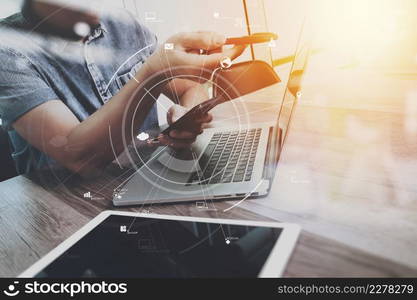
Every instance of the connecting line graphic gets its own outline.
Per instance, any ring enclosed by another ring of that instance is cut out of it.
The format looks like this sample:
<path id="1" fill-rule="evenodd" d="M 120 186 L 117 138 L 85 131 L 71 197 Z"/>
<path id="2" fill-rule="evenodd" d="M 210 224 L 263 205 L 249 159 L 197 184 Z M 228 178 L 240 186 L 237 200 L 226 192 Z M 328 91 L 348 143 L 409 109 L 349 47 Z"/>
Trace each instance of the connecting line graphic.
<path id="1" fill-rule="evenodd" d="M 137 5 L 137 1 L 133 1 L 136 13 L 136 15 L 139 19 L 139 13 Z"/>
<path id="2" fill-rule="evenodd" d="M 147 194 L 147 198 L 149 198 L 151 194 L 154 190 L 155 189 L 155 185 L 152 185 L 151 189 L 149 190 Z M 130 232 L 130 228 L 132 227 L 136 220 L 137 216 L 135 216 L 132 221 L 129 227 L 128 232 Z M 121 186 L 132 177 L 136 174 L 136 172 L 133 174 L 128 178 L 121 184 L 115 189 L 117 189 Z M 169 146 L 166 146 L 158 152 L 155 156 L 155 157 L 157 156 Z M 143 210 L 145 206 L 145 203 L 143 203 L 140 208 Z M 171 161 L 172 157 L 169 158 L 168 163 Z M 144 167 L 148 162 L 143 166 L 141 167 Z M 151 204 L 150 206 L 151 208 L 153 204 Z M 130 233 L 133 234 L 135 234 L 135 232 Z"/>
<path id="3" fill-rule="evenodd" d="M 219 224 L 221 230 L 223 235 L 224 239 L 227 240 L 227 237 L 224 231 L 222 224 Z M 202 178 L 200 174 L 197 169 L 197 174 L 199 182 L 202 182 Z M 201 187 L 203 196 L 204 202 L 206 202 L 206 199 L 205 194 L 203 190 L 203 187 Z M 194 152 L 195 151 L 192 151 L 193 157 L 197 162 L 198 164 L 198 161 Z M 219 218 L 218 211 L 217 213 L 217 209 L 214 210 L 217 218 Z M 211 202 L 214 208 L 216 208 L 215 207 L 214 203 L 212 199 L 210 199 Z M 208 183 L 207 184 L 208 186 Z"/>
<path id="4" fill-rule="evenodd" d="M 123 185 L 134 176 L 136 175 L 137 171 L 135 172 L 130 176 L 126 179 L 113 190 L 116 190 L 118 189 Z M 159 155 L 161 152 L 165 150 L 168 146 L 164 146 L 155 156 Z M 147 162 L 141 167 L 145 167 L 148 162 Z"/>
<path id="5" fill-rule="evenodd" d="M 49 19 L 63 11 L 65 9 L 71 8 L 70 7 L 70 5 L 66 6 L 63 6 L 60 8 L 51 13 L 46 17 L 42 18 L 42 20 L 37 23 L 29 32 L 31 34 L 35 32 L 41 25 L 49 20 Z"/>
<path id="6" fill-rule="evenodd" d="M 257 185 L 251 192 L 247 193 L 245 197 L 243 199 L 236 203 L 232 206 L 222 211 L 225 212 L 226 212 L 241 204 L 244 201 L 254 192 L 256 191 L 258 187 L 262 184 L 262 181 L 260 181 Z"/>
<path id="7" fill-rule="evenodd" d="M 78 169 L 73 172 L 59 183 L 62 185 L 63 184 L 72 177 L 76 175 L 83 167 L 93 159 L 97 156 L 96 155 L 95 153 L 94 155 L 84 162 L 83 163 Z"/>
<path id="8" fill-rule="evenodd" d="M 144 89 L 146 92 L 148 94 L 153 98 L 156 103 L 158 103 L 158 101 L 147 88 L 144 87 Z M 168 112 L 168 108 L 163 105 L 159 102 L 159 105 L 163 108 L 166 113 Z"/>
<path id="9" fill-rule="evenodd" d="M 216 230 L 209 234 L 198 242 L 188 248 L 181 251 L 180 254 L 182 254 L 196 247 L 205 241 L 213 235 L 219 230 L 221 230 L 224 239 L 227 241 L 227 236 L 224 229 L 222 224 L 219 224 L 219 226 Z M 137 218 L 137 216 L 135 216 L 130 224 L 128 229 L 127 232 L 129 234 L 137 234 L 137 232 L 135 231 L 130 231 Z M 204 187 L 201 187 L 202 194 L 205 202 L 206 200 L 207 202 L 207 197 L 204 191 Z M 199 169 L 197 169 L 197 174 L 200 182 L 202 179 L 202 175 Z M 192 151 L 193 159 L 197 161 L 198 162 L 196 154 L 194 151 Z M 152 193 L 155 188 L 154 184 L 148 193 L 148 196 Z M 211 204 L 212 202 L 213 207 L 215 207 L 214 202 L 210 198 Z M 171 160 L 173 159 L 172 155 L 168 161 L 168 165 Z M 219 217 L 218 212 L 217 214 L 217 209 L 215 209 L 216 213 L 216 216 Z M 145 204 L 143 204 L 142 207 L 143 208 Z"/>
<path id="10" fill-rule="evenodd" d="M 170 73 L 172 77 L 174 77 L 168 55 L 165 52 L 165 58 L 168 64 Z M 179 98 L 177 88 L 174 81 L 174 89 L 175 99 L 178 104 L 179 102 Z M 200 186 L 204 202 L 208 201 L 205 192 L 203 186 Z M 222 232 L 224 239 L 227 240 L 227 237 L 223 228 L 222 224 L 220 224 L 220 228 Z M 202 178 L 201 170 L 197 168 L 197 173 L 200 183 Z M 127 61 L 140 52 L 151 46 L 150 45 L 140 50 L 129 58 Z M 116 188 L 117 190 L 121 186 L 133 176 L 136 174 L 132 174 L 132 175 Z M 148 198 L 156 187 L 153 185 L 151 189 L 148 192 Z M 128 233 L 130 229 L 133 225 L 137 217 L 134 217 L 129 227 Z M 200 71 L 200 79 L 206 62 L 204 58 L 204 63 Z M 247 198 L 250 194 L 238 203 L 230 208 L 223 211 L 226 211 L 234 207 L 240 203 Z M 211 76 L 210 81 L 212 81 L 215 73 L 218 69 L 218 68 L 212 72 Z M 193 159 L 198 162 L 196 155 L 194 151 L 192 151 Z M 156 102 L 157 100 L 148 90 L 144 90 L 153 97 Z M 113 76 L 108 85 L 106 89 L 107 90 L 110 84 L 114 79 L 115 76 Z M 165 146 L 157 155 L 158 155 L 167 148 Z M 214 208 L 215 207 L 214 203 L 212 199 L 210 200 Z M 124 64 L 116 71 L 116 75 L 119 70 Z M 217 217 L 219 217 L 216 209 L 215 209 Z M 172 155 L 168 162 L 169 163 L 172 159 Z M 112 145 L 113 154 L 115 152 Z M 143 167 L 147 167 L 145 162 Z M 142 208 L 144 207 L 145 203 L 143 203 Z M 166 111 L 168 110 L 164 107 L 163 107 Z M 110 133 L 110 127 L 109 129 L 109 135 Z M 111 134 L 110 137 L 111 139 Z M 256 189 L 259 185 L 255 189 Z"/>
<path id="11" fill-rule="evenodd" d="M 123 177 L 123 176 L 131 171 L 131 169 L 127 169 L 126 171 L 114 178 L 110 181 L 109 182 L 102 185 L 96 192 L 100 192 L 101 191 L 105 188 L 110 184 L 111 184 L 116 181 L 120 178 Z"/>
<path id="12" fill-rule="evenodd" d="M 176 99 L 175 100 L 173 99 L 171 100 L 174 100 L 176 104 L 179 104 L 180 103 L 177 89 L 175 82 L 175 81 L 173 82 L 175 97 Z M 165 50 L 165 57 L 169 67 L 170 75 L 171 73 L 171 78 L 174 78 L 174 74 L 173 74 L 171 65 L 167 54 L 166 53 L 167 50 Z"/>
<path id="13" fill-rule="evenodd" d="M 163 171 L 165 172 L 160 175 L 158 175 L 158 180 L 161 182 L 163 182 L 164 178 L 162 177 L 168 172 L 167 168 Z M 155 182 L 150 190 L 147 195 L 148 198 L 151 197 L 152 192 L 155 190 L 155 184 L 157 184 L 159 183 Z M 167 164 L 168 166 L 172 159 L 172 156 L 170 156 L 167 162 Z M 144 202 L 142 205 L 142 208 L 144 208 L 145 204 Z M 150 208 L 152 208 L 153 204 L 152 202 L 150 205 Z M 163 149 L 165 149 L 169 146 L 167 146 Z"/>
<path id="14" fill-rule="evenodd" d="M 200 74 L 197 76 L 200 78 L 202 78 L 202 74 L 204 69 L 205 69 L 205 66 L 207 58 L 205 56 L 203 62 L 201 69 L 200 70 Z M 197 98 L 196 97 L 197 91 L 196 92 L 195 90 L 193 99 Z M 210 75 L 214 77 L 214 75 L 213 75 L 215 71 L 212 71 L 214 72 Z M 203 49 L 206 51 L 208 51 L 208 49 Z M 193 103 L 194 106 L 197 103 Z M 212 83 L 212 80 L 211 81 Z"/>
<path id="15" fill-rule="evenodd" d="M 127 234 L 138 234 L 138 232 L 136 231 L 132 231 L 130 230 L 133 225 L 135 221 L 136 217 L 132 220 L 132 221 L 127 230 Z"/>
<path id="16" fill-rule="evenodd" d="M 117 74 L 124 65 L 135 56 L 145 50 L 153 46 L 153 44 L 151 44 L 139 50 L 132 55 L 128 58 L 126 59 L 124 63 L 120 65 L 120 67 L 116 70 L 114 74 L 109 81 L 106 87 L 105 92 L 107 92 L 110 86 L 110 85 L 115 79 L 117 75 Z"/>
<path id="17" fill-rule="evenodd" d="M 219 231 L 220 229 L 224 230 L 223 229 L 221 226 L 221 223 L 220 226 L 213 231 L 214 232 L 209 232 L 208 235 L 189 247 L 185 249 L 180 251 L 179 254 L 181 254 L 181 255 L 191 250 L 204 242 Z M 223 230 L 223 234 L 224 236 L 224 232 Z"/>
<path id="18" fill-rule="evenodd" d="M 222 119 L 217 121 L 213 121 L 212 124 L 219 123 L 226 121 L 232 120 L 236 118 L 238 118 L 242 116 L 246 116 L 260 112 L 268 110 L 275 107 L 279 107 L 282 105 L 280 104 L 272 104 L 265 108 L 248 112 L 249 113 L 241 114 L 228 118 Z"/>
<path id="19" fill-rule="evenodd" d="M 131 169 L 127 169 L 127 170 L 111 180 L 111 181 L 105 184 L 98 189 L 97 192 L 99 192 L 103 189 L 107 187 L 107 185 L 108 185 L 116 181 L 123 176 L 131 171 Z M 116 190 L 128 180 L 134 176 L 137 172 L 137 171 L 131 175 L 117 187 L 113 190 L 115 191 Z"/>
<path id="20" fill-rule="evenodd" d="M 197 172 L 198 180 L 201 184 L 203 176 L 202 171 L 199 167 L 198 163 L 198 159 L 196 153 L 192 150 L 193 159 L 195 160 L 198 167 L 196 168 Z M 204 201 L 204 203 L 208 204 L 207 203 L 207 200 L 206 195 L 204 191 L 204 189 L 200 184 L 200 187 Z M 211 203 L 214 208 L 214 210 L 217 210 L 212 199 L 210 199 Z M 201 174 L 200 172 L 201 170 Z"/>
<path id="21" fill-rule="evenodd" d="M 119 161 L 113 145 L 112 137 L 111 132 L 111 125 L 109 125 L 109 134 L 110 142 L 112 150 L 113 153 L 116 161 L 120 168 L 120 169 L 124 169 L 123 168 Z"/>
<path id="22" fill-rule="evenodd" d="M 152 185 L 151 189 L 149 190 L 147 194 L 147 195 L 148 200 L 150 196 L 155 189 L 155 185 Z M 130 229 L 133 225 L 135 222 L 137 217 L 135 216 L 132 221 L 129 227 L 129 230 L 127 231 L 130 231 Z M 141 206 L 142 211 L 143 210 L 145 206 L 145 204 L 144 202 Z M 169 164 L 172 158 L 171 156 L 169 160 L 168 159 L 168 164 Z M 150 206 L 151 208 L 153 204 L 151 202 Z M 161 180 L 160 176 L 159 179 L 160 180 Z M 131 233 L 134 234 L 136 233 Z"/>

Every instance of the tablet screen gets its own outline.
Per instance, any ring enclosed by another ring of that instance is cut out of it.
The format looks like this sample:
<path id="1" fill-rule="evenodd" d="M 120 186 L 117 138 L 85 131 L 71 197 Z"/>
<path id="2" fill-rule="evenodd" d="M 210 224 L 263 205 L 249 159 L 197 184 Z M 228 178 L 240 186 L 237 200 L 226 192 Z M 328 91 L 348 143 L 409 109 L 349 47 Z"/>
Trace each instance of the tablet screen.
<path id="1" fill-rule="evenodd" d="M 111 215 L 92 230 L 41 271 L 34 277 L 110 277 L 117 278 L 162 277 L 181 278 L 204 277 L 256 277 L 260 272 L 282 231 L 281 228 L 264 227 L 170 220 L 115 215 Z"/>

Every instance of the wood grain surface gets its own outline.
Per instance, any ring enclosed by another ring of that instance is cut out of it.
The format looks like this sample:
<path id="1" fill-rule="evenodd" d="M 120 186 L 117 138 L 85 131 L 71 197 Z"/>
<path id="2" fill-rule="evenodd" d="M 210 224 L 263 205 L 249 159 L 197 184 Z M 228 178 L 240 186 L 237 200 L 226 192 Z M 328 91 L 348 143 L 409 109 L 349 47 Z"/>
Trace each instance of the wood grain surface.
<path id="1" fill-rule="evenodd" d="M 210 202 L 210 210 L 199 210 L 194 203 L 187 203 L 125 208 L 121 210 L 138 211 L 148 210 L 153 213 L 177 215 L 256 220 L 271 220 L 300 223 L 304 229 L 284 274 L 288 277 L 322 276 L 327 277 L 360 276 L 384 277 L 395 276 L 417 277 L 417 193 L 416 178 L 417 138 L 408 136 L 404 126 L 404 116 L 400 113 L 347 108 L 332 108 L 313 105 L 308 101 L 308 95 L 304 95 L 307 99 L 297 109 L 292 127 L 279 164 L 271 193 L 267 198 L 247 200 L 230 210 L 237 201 L 222 201 Z M 122 155 L 119 160 L 127 167 L 122 169 L 114 162 L 105 172 L 95 179 L 87 180 L 60 170 L 16 177 L 0 184 L 0 276 L 15 276 L 27 268 L 102 211 L 114 208 L 111 203 L 114 188 L 134 172 L 128 165 L 128 160 Z M 215 109 L 213 126 L 222 126 L 239 122 L 262 122 L 276 118 L 283 91 L 281 86 L 276 86 L 245 97 L 244 103 L 229 103 Z M 89 191 L 94 198 L 88 200 L 82 196 Z"/>

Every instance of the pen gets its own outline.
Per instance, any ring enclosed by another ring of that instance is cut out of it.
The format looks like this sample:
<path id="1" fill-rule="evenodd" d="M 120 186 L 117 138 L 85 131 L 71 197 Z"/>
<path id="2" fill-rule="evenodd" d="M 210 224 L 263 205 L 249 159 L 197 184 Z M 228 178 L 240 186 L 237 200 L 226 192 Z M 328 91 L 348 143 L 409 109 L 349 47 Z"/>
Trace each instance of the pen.
<path id="1" fill-rule="evenodd" d="M 227 38 L 225 44 L 228 45 L 242 45 L 262 43 L 269 42 L 272 40 L 276 40 L 278 39 L 278 35 L 274 33 L 257 33 L 247 36 L 237 37 Z"/>

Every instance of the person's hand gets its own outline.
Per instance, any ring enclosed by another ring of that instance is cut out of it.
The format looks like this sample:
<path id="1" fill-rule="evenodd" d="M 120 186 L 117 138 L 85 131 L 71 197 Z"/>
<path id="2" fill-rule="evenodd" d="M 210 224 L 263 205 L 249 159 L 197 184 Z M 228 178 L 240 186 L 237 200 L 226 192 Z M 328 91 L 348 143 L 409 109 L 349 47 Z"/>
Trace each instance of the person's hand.
<path id="1" fill-rule="evenodd" d="M 190 128 L 183 130 L 174 130 L 170 131 L 169 135 L 165 135 L 161 134 L 158 138 L 159 143 L 163 145 L 167 145 L 174 148 L 188 148 L 195 140 L 198 135 L 202 133 L 205 126 L 212 121 L 212 115 L 208 113 L 204 115 L 200 118 L 194 120 L 194 124 L 191 124 Z M 174 105 L 167 111 L 167 119 L 169 124 L 173 123 L 183 116 L 189 109 L 179 105 Z"/>
<path id="2" fill-rule="evenodd" d="M 212 70 L 220 66 L 220 62 L 228 56 L 232 60 L 242 54 L 246 46 L 242 45 L 231 48 L 223 48 L 226 38 L 222 35 L 212 32 L 193 32 L 191 33 L 183 33 L 177 34 L 170 38 L 157 50 L 148 58 L 145 64 L 147 71 L 150 76 L 160 72 L 166 76 L 171 78 L 176 75 L 187 75 L 196 76 L 195 80 L 201 82 L 201 77 L 208 78 L 211 74 Z"/>

